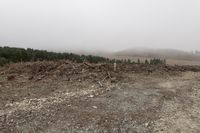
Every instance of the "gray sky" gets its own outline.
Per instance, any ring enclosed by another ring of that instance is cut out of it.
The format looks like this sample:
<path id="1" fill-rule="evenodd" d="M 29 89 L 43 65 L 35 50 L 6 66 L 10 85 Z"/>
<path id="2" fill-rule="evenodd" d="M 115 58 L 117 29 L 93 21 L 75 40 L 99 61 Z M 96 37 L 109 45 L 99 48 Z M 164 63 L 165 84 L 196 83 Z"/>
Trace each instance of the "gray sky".
<path id="1" fill-rule="evenodd" d="M 37 48 L 41 49 L 70 50 L 97 50 L 116 51 L 122 49 L 138 47 L 169 48 L 188 50 L 200 49 L 200 0 L 0 0 L 0 45 Z"/>

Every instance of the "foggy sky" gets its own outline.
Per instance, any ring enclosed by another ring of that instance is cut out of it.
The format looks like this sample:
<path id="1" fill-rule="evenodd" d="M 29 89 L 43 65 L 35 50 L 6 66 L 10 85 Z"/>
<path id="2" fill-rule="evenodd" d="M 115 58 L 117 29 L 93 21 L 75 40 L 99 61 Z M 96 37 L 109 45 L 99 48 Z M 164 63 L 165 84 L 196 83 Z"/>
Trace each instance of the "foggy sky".
<path id="1" fill-rule="evenodd" d="M 138 47 L 166 48 L 170 48 L 186 50 L 192 50 L 196 49 L 200 50 L 200 0 L 0 0 L 0 46 L 8 45 L 6 46 L 28 47 L 42 49 L 67 51 L 72 50 L 95 50 L 116 51 L 122 49 Z"/>

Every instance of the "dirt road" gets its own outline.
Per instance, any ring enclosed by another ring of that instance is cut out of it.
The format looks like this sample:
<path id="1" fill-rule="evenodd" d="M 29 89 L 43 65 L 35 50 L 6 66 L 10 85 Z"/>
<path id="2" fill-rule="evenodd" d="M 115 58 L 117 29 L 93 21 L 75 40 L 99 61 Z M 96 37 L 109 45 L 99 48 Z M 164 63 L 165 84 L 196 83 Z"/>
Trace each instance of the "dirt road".
<path id="1" fill-rule="evenodd" d="M 86 133 L 112 132 L 117 133 L 123 132 L 138 133 L 152 133 L 156 132 L 161 133 L 200 133 L 200 72 L 182 72 L 177 75 L 173 75 L 169 74 L 161 75 L 153 72 L 149 74 L 143 73 L 125 72 L 120 75 L 122 79 L 112 83 L 106 80 L 102 82 L 103 87 L 98 84 L 98 82 L 91 80 L 80 80 L 70 81 L 65 78 L 38 80 L 40 81 L 29 81 L 25 74 L 10 81 L 7 80 L 6 75 L 2 75 L 0 81 L 0 132 L 4 133 L 5 132 L 32 132 L 61 133 L 70 132 L 77 133 L 81 132 Z"/>

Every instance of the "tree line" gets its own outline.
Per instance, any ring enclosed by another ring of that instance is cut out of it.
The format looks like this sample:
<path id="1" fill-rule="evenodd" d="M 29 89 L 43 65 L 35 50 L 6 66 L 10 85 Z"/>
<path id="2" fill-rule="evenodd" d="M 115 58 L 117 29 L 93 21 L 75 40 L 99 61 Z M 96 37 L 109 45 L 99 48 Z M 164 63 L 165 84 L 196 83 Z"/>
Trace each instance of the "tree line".
<path id="1" fill-rule="evenodd" d="M 103 57 L 91 55 L 82 55 L 71 53 L 63 53 L 51 52 L 44 50 L 40 50 L 28 48 L 26 49 L 22 48 L 8 47 L 0 47 L 0 64 L 1 66 L 5 64 L 12 63 L 22 62 L 35 61 L 45 61 L 43 60 L 50 61 L 59 60 L 63 59 L 72 61 L 73 62 L 81 63 L 85 61 L 92 63 L 100 63 L 104 62 L 109 63 L 114 63 L 114 62 L 118 63 L 133 64 L 137 63 L 139 64 L 141 63 L 139 59 L 138 58 L 138 62 L 131 61 L 130 59 L 111 59 Z M 153 65 L 162 64 L 166 64 L 166 62 L 165 60 L 157 59 L 152 59 L 149 63 L 146 59 L 145 64 L 155 64 Z"/>
<path id="2" fill-rule="evenodd" d="M 145 64 L 156 65 L 166 65 L 166 59 L 165 59 L 153 58 L 155 59 L 151 59 L 149 60 L 151 61 L 145 60 Z"/>
<path id="3" fill-rule="evenodd" d="M 49 52 L 45 50 L 40 50 L 28 48 L 26 49 L 22 48 L 8 47 L 0 47 L 0 65 L 1 65 L 9 63 L 23 62 L 34 61 L 41 61 L 48 60 L 46 61 L 59 60 L 64 59 L 79 63 L 80 63 L 87 60 L 89 62 L 94 63 L 112 61 L 107 58 L 102 57 L 98 56 L 88 55 L 80 55 L 72 53 L 65 53 Z"/>

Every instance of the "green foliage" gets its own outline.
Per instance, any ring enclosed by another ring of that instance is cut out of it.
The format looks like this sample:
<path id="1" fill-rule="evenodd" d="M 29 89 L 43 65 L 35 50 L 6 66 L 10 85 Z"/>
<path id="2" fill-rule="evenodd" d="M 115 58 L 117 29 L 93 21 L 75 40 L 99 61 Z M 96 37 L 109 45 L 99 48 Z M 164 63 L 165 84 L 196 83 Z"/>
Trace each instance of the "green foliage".
<path id="1" fill-rule="evenodd" d="M 9 62 L 10 61 L 3 57 L 0 57 L 0 66 L 3 66 L 4 64 L 8 64 Z"/>
<path id="2" fill-rule="evenodd" d="M 145 63 L 146 64 L 147 64 L 148 66 L 149 62 L 146 58 Z"/>
<path id="3" fill-rule="evenodd" d="M 128 64 L 131 64 L 131 60 L 129 58 L 127 61 Z"/>
<path id="4" fill-rule="evenodd" d="M 116 59 L 111 59 L 103 57 L 90 55 L 80 55 L 72 53 L 63 53 L 49 52 L 45 50 L 37 50 L 29 48 L 28 49 L 9 47 L 0 47 L 0 66 L 13 62 L 14 63 L 18 62 L 37 61 L 41 61 L 45 60 L 49 61 L 54 60 L 58 60 L 63 59 L 73 61 L 71 62 L 81 63 L 85 61 L 92 63 L 103 63 L 101 62 L 108 63 L 112 63 L 117 62 L 115 63 L 133 64 L 137 62 L 132 61 L 129 59 L 120 59 L 122 60 Z M 166 60 L 165 59 L 163 60 L 154 58 L 149 61 L 147 60 L 145 60 L 145 64 L 157 65 L 160 64 L 166 64 Z M 137 61 L 138 64 L 141 64 L 141 62 L 139 58 Z"/>
<path id="5" fill-rule="evenodd" d="M 139 58 L 137 61 L 138 65 L 139 64 L 141 63 Z"/>
<path id="6" fill-rule="evenodd" d="M 130 59 L 126 60 L 119 60 L 106 58 L 98 56 L 88 55 L 80 55 L 72 53 L 63 53 L 49 52 L 45 50 L 37 50 L 29 48 L 28 49 L 9 47 L 0 47 L 0 65 L 8 64 L 8 63 L 12 62 L 16 63 L 17 62 L 38 61 L 48 60 L 47 61 L 53 60 L 57 60 L 64 59 L 79 63 L 81 63 L 85 61 L 87 61 L 91 63 L 97 63 L 101 62 L 114 63 L 114 62 L 119 63 L 125 63 L 130 64 L 132 63 Z"/>
<path id="7" fill-rule="evenodd" d="M 165 60 L 159 59 L 153 58 L 155 59 L 151 59 L 150 62 L 151 65 L 166 65 L 166 60 L 164 59 Z"/>

